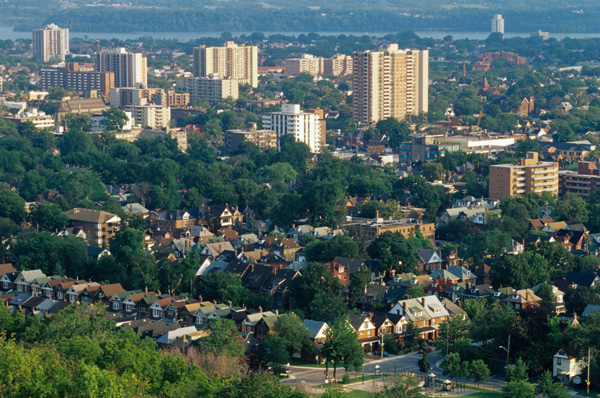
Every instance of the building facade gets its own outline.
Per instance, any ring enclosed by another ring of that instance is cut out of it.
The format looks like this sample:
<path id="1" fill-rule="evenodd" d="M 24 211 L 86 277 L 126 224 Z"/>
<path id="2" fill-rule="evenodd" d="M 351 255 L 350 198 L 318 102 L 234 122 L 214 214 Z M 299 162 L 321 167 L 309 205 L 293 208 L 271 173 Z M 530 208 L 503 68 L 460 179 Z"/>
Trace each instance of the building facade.
<path id="1" fill-rule="evenodd" d="M 46 28 L 33 30 L 32 34 L 33 40 L 33 56 L 40 59 L 44 62 L 48 62 L 52 59 L 59 59 L 64 61 L 66 55 L 69 51 L 69 30 L 61 28 L 54 24 L 50 24 L 45 27 Z"/>
<path id="2" fill-rule="evenodd" d="M 136 87 L 142 84 L 147 86 L 147 58 L 145 54 L 139 53 L 134 53 L 120 47 L 112 50 L 105 50 L 98 52 L 96 60 L 96 64 L 98 72 L 113 72 L 115 81 L 114 87 Z"/>
<path id="3" fill-rule="evenodd" d="M 106 243 L 119 231 L 121 219 L 117 215 L 103 211 L 80 208 L 74 208 L 64 213 L 69 217 L 69 227 L 81 227 L 86 234 L 87 240 L 90 246 L 102 247 Z"/>
<path id="4" fill-rule="evenodd" d="M 143 128 L 158 129 L 162 129 L 167 127 L 170 125 L 171 117 L 170 107 L 151 104 L 149 105 L 143 105 L 139 106 L 133 105 L 128 105 L 125 109 L 130 112 L 136 124 Z"/>
<path id="5" fill-rule="evenodd" d="M 559 168 L 558 163 L 539 161 L 539 156 L 537 152 L 528 152 L 525 158 L 521 159 L 518 165 L 507 164 L 495 165 L 490 166 L 489 177 L 489 198 L 501 199 L 508 196 L 518 196 L 533 192 L 540 194 L 546 192 L 557 196 L 559 192 Z"/>
<path id="6" fill-rule="evenodd" d="M 303 73 L 307 73 L 315 76 L 322 75 L 324 70 L 324 58 L 316 57 L 310 54 L 303 54 L 300 58 L 286 59 L 285 62 L 285 76 L 297 76 Z"/>
<path id="7" fill-rule="evenodd" d="M 40 89 L 47 90 L 53 87 L 61 87 L 67 90 L 82 92 L 96 91 L 103 96 L 109 96 L 111 88 L 115 87 L 114 72 L 96 72 L 93 67 L 76 63 L 68 63 L 63 67 L 58 67 L 42 68 L 40 72 Z"/>
<path id="8" fill-rule="evenodd" d="M 237 79 L 225 78 L 221 78 L 215 73 L 205 77 L 186 78 L 186 90 L 189 94 L 191 102 L 205 100 L 211 102 L 220 102 L 227 98 L 231 98 L 235 100 L 239 99 L 239 82 Z"/>
<path id="9" fill-rule="evenodd" d="M 210 47 L 202 46 L 194 48 L 193 53 L 193 68 L 194 76 L 199 77 L 206 77 L 212 74 L 218 74 L 223 77 L 239 80 L 239 84 L 248 84 L 254 87 L 258 87 L 258 46 L 239 46 L 233 42 L 226 42 L 223 47 Z"/>
<path id="10" fill-rule="evenodd" d="M 600 185 L 600 169 L 596 169 L 596 164 L 592 162 L 579 161 L 578 164 L 578 172 L 563 170 L 559 172 L 559 194 L 562 196 L 570 193 L 584 196 L 588 196 L 596 191 Z"/>
<path id="11" fill-rule="evenodd" d="M 424 238 L 435 241 L 435 224 L 425 222 L 415 219 L 386 220 L 380 218 L 372 219 L 360 218 L 356 217 L 352 217 L 342 226 L 342 230 L 350 236 L 368 240 L 373 240 L 386 232 L 396 233 L 400 233 L 406 238 L 415 237 L 418 230 Z"/>
<path id="12" fill-rule="evenodd" d="M 296 104 L 283 104 L 280 112 L 276 112 L 263 115 L 263 128 L 267 130 L 272 130 L 276 131 L 279 139 L 284 136 L 289 134 L 293 135 L 296 141 L 306 144 L 310 149 L 312 153 L 319 153 L 325 141 L 325 131 L 322 131 L 322 124 L 319 115 L 315 113 L 309 113 L 301 110 L 300 105 Z"/>
<path id="13" fill-rule="evenodd" d="M 497 14 L 493 16 L 492 23 L 491 32 L 494 33 L 499 33 L 503 35 L 505 33 L 504 26 L 504 20 L 501 14 Z"/>
<path id="14" fill-rule="evenodd" d="M 397 44 L 392 44 L 386 49 L 353 53 L 353 116 L 355 121 L 369 125 L 388 118 L 403 120 L 412 115 L 419 115 L 428 111 L 428 88 L 429 80 L 428 73 L 429 67 L 428 50 L 399 50 Z"/>
<path id="15" fill-rule="evenodd" d="M 235 151 L 242 142 L 249 142 L 253 143 L 262 149 L 277 149 L 277 143 L 278 141 L 277 132 L 273 130 L 258 130 L 254 124 L 250 130 L 228 130 L 225 134 L 225 141 L 226 147 L 229 152 Z"/>

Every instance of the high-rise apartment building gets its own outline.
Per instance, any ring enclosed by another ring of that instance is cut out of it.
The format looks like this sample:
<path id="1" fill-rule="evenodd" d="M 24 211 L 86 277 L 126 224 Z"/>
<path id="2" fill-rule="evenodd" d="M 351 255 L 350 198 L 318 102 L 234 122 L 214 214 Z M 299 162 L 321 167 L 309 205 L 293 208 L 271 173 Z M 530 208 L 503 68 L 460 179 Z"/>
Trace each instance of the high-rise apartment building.
<path id="1" fill-rule="evenodd" d="M 316 76 L 327 74 L 337 76 L 344 75 L 348 75 L 352 73 L 352 56 L 346 55 L 338 54 L 331 58 L 322 58 L 307 54 L 303 54 L 300 58 L 286 59 L 285 62 L 285 72 L 286 76 L 297 76 L 303 73 L 307 73 Z"/>
<path id="2" fill-rule="evenodd" d="M 324 59 L 324 74 L 330 74 L 328 75 L 338 76 L 349 75 L 353 73 L 353 60 L 352 56 L 348 55 L 341 54 L 337 54 L 330 58 Z"/>
<path id="3" fill-rule="evenodd" d="M 171 107 L 151 104 L 149 105 L 142 105 L 138 106 L 134 105 L 130 105 L 124 108 L 131 113 L 136 125 L 143 127 L 141 128 L 161 129 L 169 127 L 171 119 Z"/>
<path id="4" fill-rule="evenodd" d="M 584 196 L 588 196 L 596 192 L 600 187 L 600 169 L 596 168 L 595 162 L 578 161 L 578 171 L 563 170 L 559 172 L 559 191 L 560 195 L 573 194 Z"/>
<path id="5" fill-rule="evenodd" d="M 499 33 L 503 35 L 505 33 L 504 26 L 504 20 L 501 14 L 495 14 L 492 20 L 492 30 L 491 28 L 492 33 Z"/>
<path id="6" fill-rule="evenodd" d="M 397 44 L 392 44 L 386 49 L 353 53 L 353 116 L 355 121 L 365 124 L 372 124 L 384 119 L 391 118 L 403 120 L 412 115 L 417 115 L 428 112 L 428 101 L 429 69 L 428 50 L 399 50 Z"/>
<path id="7" fill-rule="evenodd" d="M 59 59 L 64 61 L 66 55 L 69 51 L 69 30 L 61 28 L 54 24 L 50 24 L 45 27 L 46 28 L 33 30 L 32 34 L 33 40 L 33 56 L 45 62 L 47 62 L 52 59 Z"/>
<path id="8" fill-rule="evenodd" d="M 296 141 L 306 144 L 310 149 L 312 153 L 318 153 L 323 145 L 325 133 L 322 128 L 321 120 L 318 114 L 305 112 L 301 110 L 300 105 L 296 104 L 283 104 L 280 112 L 276 112 L 263 115 L 263 128 L 266 130 L 272 130 L 276 131 L 279 138 L 289 134 L 293 135 Z"/>
<path id="9" fill-rule="evenodd" d="M 173 107 L 186 107 L 190 101 L 189 93 L 179 93 L 174 90 L 165 90 L 160 88 L 119 87 L 121 88 L 114 88 L 110 90 L 110 103 L 111 107 L 118 108 L 124 107 L 128 105 L 143 105 L 152 104 Z"/>
<path id="10" fill-rule="evenodd" d="M 212 74 L 218 74 L 222 77 L 226 78 L 237 79 L 240 84 L 248 84 L 254 87 L 258 86 L 258 46 L 239 46 L 233 42 L 226 42 L 223 47 L 210 47 L 202 46 L 194 48 L 193 55 L 193 72 L 195 77 L 206 77 Z"/>
<path id="11" fill-rule="evenodd" d="M 215 74 L 210 75 L 206 77 L 187 78 L 185 82 L 186 86 L 185 90 L 189 93 L 191 102 L 205 100 L 213 103 L 223 101 L 224 99 L 231 98 L 235 100 L 239 99 L 239 84 L 237 79 L 228 78 L 224 79 Z"/>
<path id="12" fill-rule="evenodd" d="M 80 92 L 97 91 L 102 95 L 109 95 L 110 89 L 114 87 L 114 73 L 110 72 L 96 72 L 92 64 L 67 63 L 64 67 L 56 67 L 42 68 L 40 72 L 40 89 L 47 90 L 52 87 L 61 87 L 65 89 Z"/>
<path id="13" fill-rule="evenodd" d="M 489 198 L 501 199 L 508 196 L 518 196 L 533 192 L 540 194 L 547 192 L 553 195 L 558 195 L 559 191 L 559 168 L 558 163 L 550 162 L 540 162 L 538 152 L 527 152 L 526 157 L 521 159 L 519 165 L 508 164 L 492 165 L 489 169 Z"/>
<path id="14" fill-rule="evenodd" d="M 147 58 L 145 54 L 139 53 L 133 53 L 121 47 L 111 50 L 106 50 L 100 51 L 97 55 L 96 64 L 98 72 L 113 72 L 115 80 L 115 87 L 136 87 L 142 84 L 147 86 Z"/>

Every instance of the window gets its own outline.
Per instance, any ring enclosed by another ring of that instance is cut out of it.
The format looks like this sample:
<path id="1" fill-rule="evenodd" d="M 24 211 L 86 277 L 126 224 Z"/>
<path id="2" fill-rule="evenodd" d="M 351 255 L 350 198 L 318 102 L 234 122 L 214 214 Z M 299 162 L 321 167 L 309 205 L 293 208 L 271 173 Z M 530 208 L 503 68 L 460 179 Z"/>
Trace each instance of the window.
<path id="1" fill-rule="evenodd" d="M 126 306 L 125 307 L 127 312 L 132 312 L 133 310 L 133 305 L 131 304 L 126 304 Z"/>
<path id="2" fill-rule="evenodd" d="M 116 301 L 114 302 L 113 302 L 112 306 L 113 310 L 119 310 L 120 308 L 120 303 Z"/>
<path id="3" fill-rule="evenodd" d="M 63 299 L 63 293 L 62 291 L 58 291 L 57 294 L 57 298 L 59 299 Z"/>
<path id="4" fill-rule="evenodd" d="M 562 358 L 558 357 L 557 358 L 557 366 L 561 366 L 562 364 Z"/>
<path id="5" fill-rule="evenodd" d="M 159 309 L 153 309 L 153 317 L 158 318 L 161 316 L 161 312 L 163 312 Z"/>
<path id="6" fill-rule="evenodd" d="M 141 306 L 139 310 L 140 314 L 145 314 L 145 307 Z"/>

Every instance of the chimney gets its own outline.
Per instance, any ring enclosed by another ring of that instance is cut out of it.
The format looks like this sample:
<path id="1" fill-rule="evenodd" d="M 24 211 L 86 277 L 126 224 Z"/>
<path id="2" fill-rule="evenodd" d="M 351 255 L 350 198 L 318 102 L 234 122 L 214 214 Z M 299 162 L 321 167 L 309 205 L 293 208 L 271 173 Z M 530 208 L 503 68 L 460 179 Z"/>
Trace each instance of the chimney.
<path id="1" fill-rule="evenodd" d="M 575 313 L 574 311 L 573 316 L 574 321 L 577 321 L 578 320 L 578 316 L 576 312 Z"/>
<path id="2" fill-rule="evenodd" d="M 200 295 L 199 298 L 200 303 L 202 303 L 203 299 L 202 295 Z"/>
<path id="3" fill-rule="evenodd" d="M 213 300 L 214 305 L 217 305 L 217 301 L 215 300 Z"/>
<path id="4" fill-rule="evenodd" d="M 149 287 L 145 286 L 145 293 L 148 293 L 148 288 Z"/>
<path id="5" fill-rule="evenodd" d="M 426 304 L 426 301 L 425 297 L 421 297 L 421 304 L 424 308 Z"/>
<path id="6" fill-rule="evenodd" d="M 229 308 L 230 307 L 232 307 L 232 301 L 228 301 Z"/>
<path id="7" fill-rule="evenodd" d="M 279 315 L 279 312 L 277 308 L 275 311 L 276 316 L 277 315 Z"/>
<path id="8" fill-rule="evenodd" d="M 259 309 L 259 313 L 262 313 L 263 311 L 262 306 L 258 306 L 260 307 L 257 309 Z"/>
<path id="9" fill-rule="evenodd" d="M 402 304 L 403 310 L 403 314 L 406 314 L 406 302 L 405 300 Z"/>

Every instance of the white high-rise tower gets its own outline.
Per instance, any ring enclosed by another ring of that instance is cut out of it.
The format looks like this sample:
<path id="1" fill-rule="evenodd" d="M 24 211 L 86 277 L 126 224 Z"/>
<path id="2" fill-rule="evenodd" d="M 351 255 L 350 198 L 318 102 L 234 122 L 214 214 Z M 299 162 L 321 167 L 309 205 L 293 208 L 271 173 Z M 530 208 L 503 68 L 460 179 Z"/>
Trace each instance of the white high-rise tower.
<path id="1" fill-rule="evenodd" d="M 504 35 L 505 32 L 504 27 L 504 20 L 501 14 L 495 14 L 492 20 L 492 33 L 499 33 L 503 35 Z"/>

